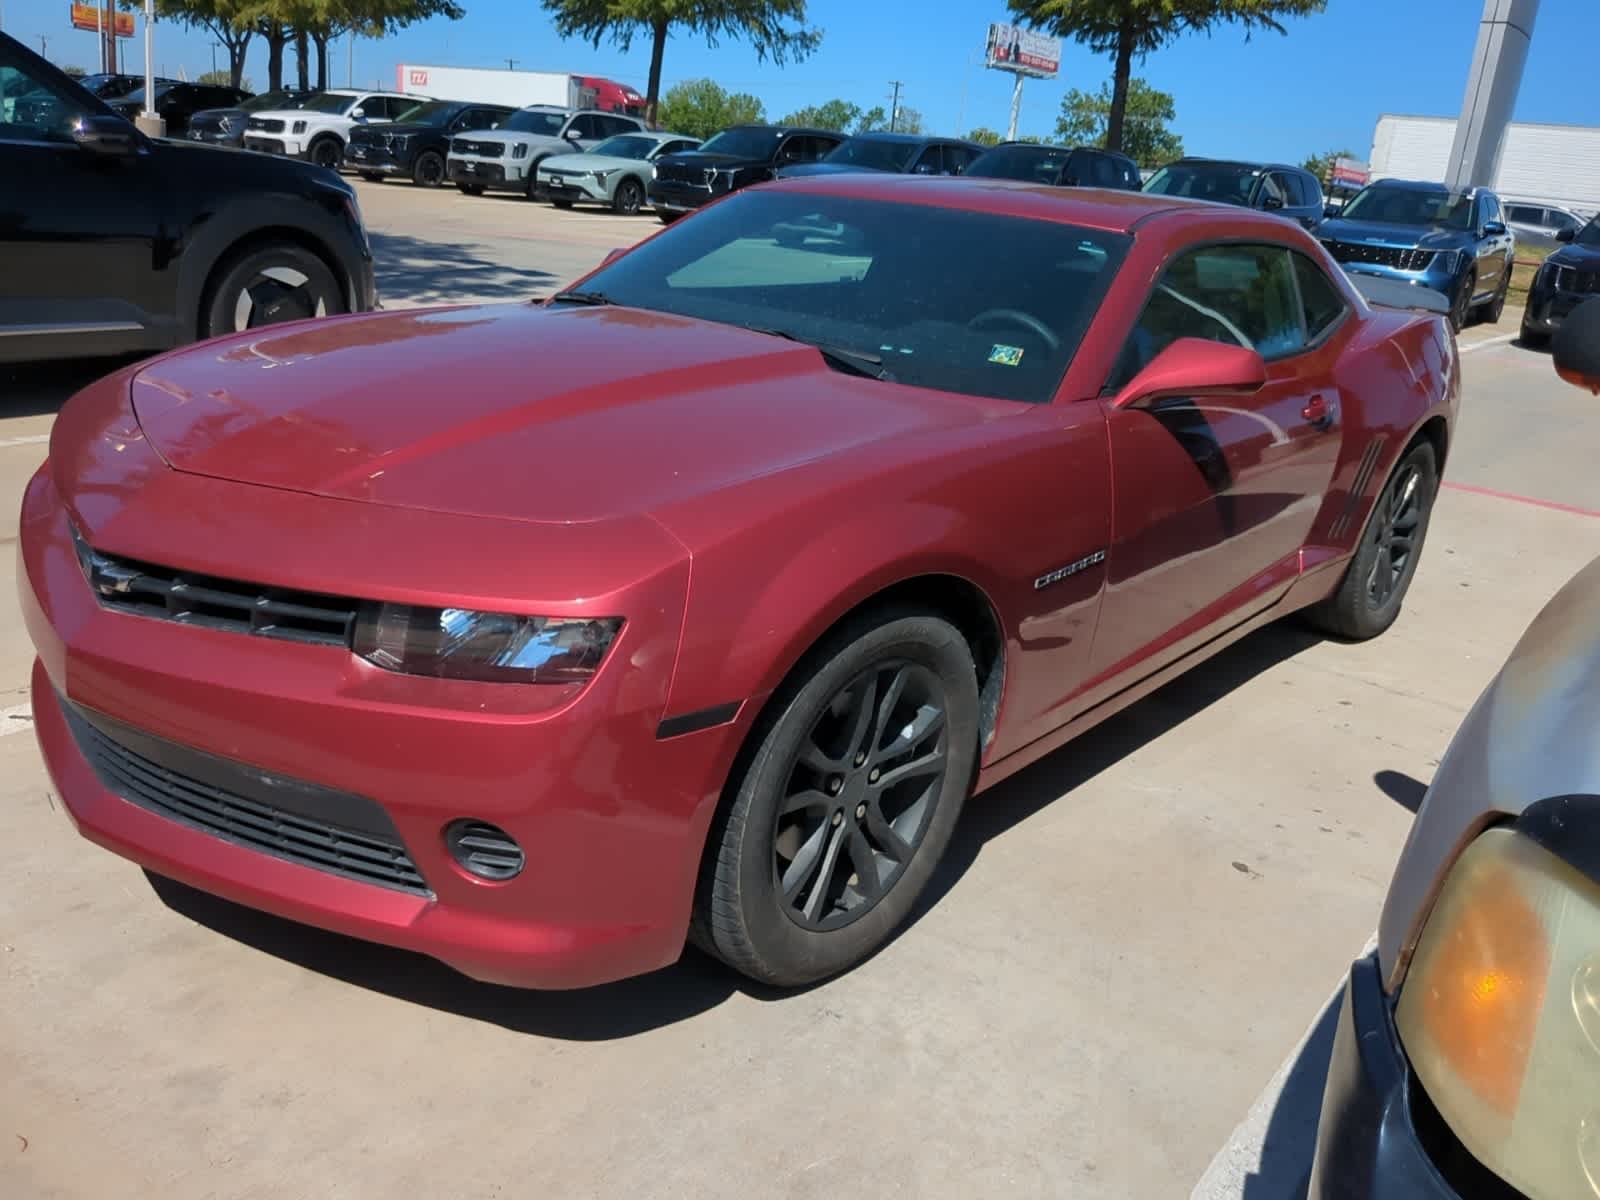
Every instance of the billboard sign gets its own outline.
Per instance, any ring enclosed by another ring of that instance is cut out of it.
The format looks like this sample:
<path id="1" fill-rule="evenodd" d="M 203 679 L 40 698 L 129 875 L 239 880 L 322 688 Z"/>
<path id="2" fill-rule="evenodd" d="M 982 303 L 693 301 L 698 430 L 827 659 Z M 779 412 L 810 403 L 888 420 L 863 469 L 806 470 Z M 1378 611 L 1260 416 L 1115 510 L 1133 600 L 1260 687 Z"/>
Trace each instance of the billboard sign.
<path id="1" fill-rule="evenodd" d="M 1347 187 L 1363 187 L 1370 181 L 1371 171 L 1367 164 L 1351 158 L 1341 157 L 1335 160 L 1330 175 L 1330 183 Z"/>
<path id="2" fill-rule="evenodd" d="M 79 3 L 71 3 L 70 8 L 72 26 L 77 29 L 95 32 L 103 29 L 104 11 L 95 4 Z M 119 37 L 132 38 L 135 34 L 133 13 L 117 11 L 112 16 L 115 35 Z"/>
<path id="3" fill-rule="evenodd" d="M 1055 78 L 1059 71 L 1061 52 L 1061 39 L 1037 33 L 1014 25 L 991 23 L 988 28 L 986 47 L 986 67 L 1041 78 Z"/>

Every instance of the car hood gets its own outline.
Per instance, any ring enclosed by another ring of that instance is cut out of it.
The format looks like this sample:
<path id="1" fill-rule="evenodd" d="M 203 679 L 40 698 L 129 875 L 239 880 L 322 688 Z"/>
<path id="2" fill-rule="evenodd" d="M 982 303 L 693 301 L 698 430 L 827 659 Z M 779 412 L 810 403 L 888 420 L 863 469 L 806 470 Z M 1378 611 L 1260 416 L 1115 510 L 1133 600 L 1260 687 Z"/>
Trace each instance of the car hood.
<path id="1" fill-rule="evenodd" d="M 198 117 L 218 118 L 243 116 L 248 117 L 261 114 L 248 112 L 241 108 L 234 107 L 232 108 L 215 108 L 199 110 L 193 114 L 192 120 Z"/>
<path id="2" fill-rule="evenodd" d="M 1562 245 L 1545 260 L 1558 266 L 1576 267 L 1587 270 L 1600 269 L 1600 247 L 1582 246 L 1570 243 Z"/>
<path id="3" fill-rule="evenodd" d="M 408 123 L 386 122 L 376 124 L 355 126 L 350 133 L 353 138 L 359 135 L 376 135 L 397 134 L 412 135 L 428 133 L 438 133 L 444 136 L 449 136 L 439 126 L 422 123 Z"/>
<path id="4" fill-rule="evenodd" d="M 246 114 L 249 119 L 277 120 L 292 121 L 301 120 L 322 122 L 339 121 L 354 122 L 347 115 L 309 111 L 302 109 L 288 109 L 286 110 L 262 110 Z"/>
<path id="5" fill-rule="evenodd" d="M 650 161 L 614 156 L 586 153 L 557 155 L 545 158 L 540 164 L 541 168 L 578 172 L 601 170 L 609 171 L 636 168 L 648 169 L 651 165 Z"/>
<path id="6" fill-rule="evenodd" d="M 506 132 L 499 130 L 483 130 L 481 131 L 462 131 L 452 135 L 453 138 L 459 138 L 484 143 L 497 143 L 508 147 L 523 143 L 529 143 L 537 141 L 553 142 L 561 140 L 554 135 L 514 132 Z"/>
<path id="7" fill-rule="evenodd" d="M 1371 244 L 1435 250 L 1464 248 L 1474 241 L 1473 235 L 1466 231 L 1437 226 L 1402 225 L 1349 220 L 1336 218 L 1324 221 L 1316 230 L 1317 236 L 1360 244 Z"/>
<path id="8" fill-rule="evenodd" d="M 660 157 L 657 162 L 667 162 L 696 167 L 767 166 L 771 159 L 742 157 L 711 152 L 694 151 L 677 153 Z"/>
<path id="9" fill-rule="evenodd" d="M 131 402 L 146 437 L 171 467 L 182 472 L 337 498 L 480 516 L 575 523 L 644 512 L 885 439 L 981 419 L 982 406 L 955 396 L 833 372 L 812 348 L 733 327 L 633 309 L 498 305 L 363 316 L 275 327 L 210 342 L 156 360 L 134 376 Z"/>
<path id="10" fill-rule="evenodd" d="M 880 174 L 897 173 L 887 168 L 845 163 L 818 162 L 798 164 L 782 168 L 779 173 L 783 178 L 796 177 L 830 175 L 852 173 L 876 173 Z"/>

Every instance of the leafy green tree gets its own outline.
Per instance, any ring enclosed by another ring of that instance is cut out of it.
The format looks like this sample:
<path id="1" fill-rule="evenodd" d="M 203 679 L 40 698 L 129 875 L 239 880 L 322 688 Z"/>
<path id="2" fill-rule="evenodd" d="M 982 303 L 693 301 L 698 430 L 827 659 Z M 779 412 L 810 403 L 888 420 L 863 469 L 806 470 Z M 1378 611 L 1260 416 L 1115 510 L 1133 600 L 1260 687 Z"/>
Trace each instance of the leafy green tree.
<path id="1" fill-rule="evenodd" d="M 889 125 L 889 118 L 885 109 L 881 106 L 874 106 L 859 115 L 852 133 L 859 134 L 887 130 Z"/>
<path id="2" fill-rule="evenodd" d="M 1153 89 L 1142 78 L 1130 79 L 1124 117 L 1122 151 L 1143 167 L 1155 167 L 1182 157 L 1184 149 L 1181 137 L 1171 131 L 1167 124 L 1176 118 L 1173 95 Z M 1113 96 L 1109 82 L 1093 95 L 1073 88 L 1065 95 L 1056 127 L 1058 138 L 1069 144 L 1106 145 Z"/>
<path id="3" fill-rule="evenodd" d="M 667 38 L 674 28 L 704 37 L 709 47 L 715 48 L 722 36 L 749 42 L 761 62 L 770 59 L 776 66 L 806 58 L 820 43 L 822 31 L 806 27 L 806 0 L 541 0 L 562 37 L 579 36 L 598 46 L 606 37 L 626 52 L 637 33 L 648 32 L 652 47 L 646 94 L 647 112 L 659 123 L 665 123 L 658 110 L 662 64 Z"/>
<path id="4" fill-rule="evenodd" d="M 783 125 L 821 129 L 843 132 L 860 131 L 856 128 L 864 114 L 858 106 L 841 99 L 832 99 L 820 105 L 804 107 L 785 116 L 779 123 Z"/>
<path id="5" fill-rule="evenodd" d="M 70 78 L 75 80 L 85 78 L 87 74 L 86 70 L 79 66 L 71 65 L 61 67 L 62 72 Z"/>
<path id="6" fill-rule="evenodd" d="M 1316 177 L 1326 186 L 1336 160 L 1340 158 L 1357 158 L 1356 154 L 1348 149 L 1332 150 L 1324 154 L 1308 156 L 1301 165 L 1304 169 Z"/>
<path id="7" fill-rule="evenodd" d="M 1007 0 L 1010 9 L 1023 23 L 1085 44 L 1096 53 L 1113 55 L 1114 65 L 1111 105 L 1107 120 L 1106 149 L 1122 151 L 1132 60 L 1144 57 L 1187 32 L 1209 32 L 1222 24 L 1238 24 L 1249 34 L 1257 29 L 1285 33 L 1281 19 L 1322 12 L 1328 0 Z"/>
<path id="8" fill-rule="evenodd" d="M 197 77 L 196 82 L 203 85 L 237 87 L 245 91 L 249 92 L 254 90 L 249 78 L 242 78 L 235 84 L 230 70 L 212 70 L 203 73 Z"/>
<path id="9" fill-rule="evenodd" d="M 900 105 L 891 122 L 894 132 L 913 134 L 921 134 L 925 132 L 923 117 L 919 110 L 905 105 Z"/>
<path id="10" fill-rule="evenodd" d="M 765 120 L 764 106 L 757 97 L 744 93 L 730 93 L 710 79 L 695 79 L 676 84 L 666 92 L 659 105 L 658 124 L 664 129 L 703 139 L 733 125 L 761 122 Z"/>
<path id="11" fill-rule="evenodd" d="M 239 88 L 249 43 L 260 30 L 254 13 L 262 6 L 260 0 L 155 0 L 154 9 L 158 19 L 174 21 L 189 28 L 206 32 L 226 50 L 229 60 L 228 85 Z M 143 0 L 121 0 L 121 8 L 132 11 L 143 11 Z"/>
<path id="12" fill-rule="evenodd" d="M 966 140 L 985 146 L 993 146 L 999 144 L 1003 139 L 1002 134 L 990 128 L 980 126 L 969 131 L 966 136 Z"/>

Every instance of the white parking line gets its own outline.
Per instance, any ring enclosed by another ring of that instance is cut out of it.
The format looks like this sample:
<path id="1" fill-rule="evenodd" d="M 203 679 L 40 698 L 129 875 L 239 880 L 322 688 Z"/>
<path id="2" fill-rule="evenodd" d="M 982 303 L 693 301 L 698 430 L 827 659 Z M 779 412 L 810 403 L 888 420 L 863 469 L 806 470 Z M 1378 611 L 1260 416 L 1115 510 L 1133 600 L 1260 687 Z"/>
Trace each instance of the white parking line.
<path id="1" fill-rule="evenodd" d="M 0 438 L 0 448 L 12 446 L 40 444 L 47 443 L 50 438 L 50 434 L 40 434 L 6 438 Z"/>
<path id="2" fill-rule="evenodd" d="M 1512 342 L 1518 339 L 1521 335 L 1516 333 L 1495 336 L 1460 347 L 1460 353 L 1464 354 Z"/>
<path id="3" fill-rule="evenodd" d="M 0 737 L 32 730 L 33 720 L 30 703 L 24 703 L 0 710 Z"/>

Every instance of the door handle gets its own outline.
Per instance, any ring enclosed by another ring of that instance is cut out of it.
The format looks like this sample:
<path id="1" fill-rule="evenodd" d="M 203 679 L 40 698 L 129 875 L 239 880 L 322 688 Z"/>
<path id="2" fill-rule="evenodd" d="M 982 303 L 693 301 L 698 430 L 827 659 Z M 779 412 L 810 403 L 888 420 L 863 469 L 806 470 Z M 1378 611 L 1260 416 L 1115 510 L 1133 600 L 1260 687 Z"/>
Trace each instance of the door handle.
<path id="1" fill-rule="evenodd" d="M 1315 396 L 1302 408 L 1302 416 L 1315 430 L 1324 431 L 1331 429 L 1337 418 L 1337 406 L 1321 396 Z"/>

